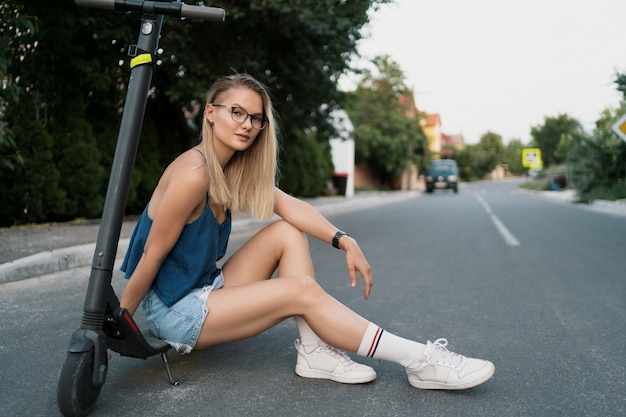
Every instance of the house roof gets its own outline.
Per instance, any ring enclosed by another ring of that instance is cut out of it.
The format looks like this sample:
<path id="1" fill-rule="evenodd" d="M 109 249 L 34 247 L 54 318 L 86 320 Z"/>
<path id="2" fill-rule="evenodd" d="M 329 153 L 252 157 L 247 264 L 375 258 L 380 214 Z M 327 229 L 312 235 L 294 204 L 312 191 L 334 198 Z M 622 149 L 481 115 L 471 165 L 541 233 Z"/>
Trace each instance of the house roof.
<path id="1" fill-rule="evenodd" d="M 464 145 L 464 138 L 462 134 L 456 134 L 450 135 L 443 133 L 442 132 L 441 139 L 442 145 L 453 145 L 458 147 Z"/>

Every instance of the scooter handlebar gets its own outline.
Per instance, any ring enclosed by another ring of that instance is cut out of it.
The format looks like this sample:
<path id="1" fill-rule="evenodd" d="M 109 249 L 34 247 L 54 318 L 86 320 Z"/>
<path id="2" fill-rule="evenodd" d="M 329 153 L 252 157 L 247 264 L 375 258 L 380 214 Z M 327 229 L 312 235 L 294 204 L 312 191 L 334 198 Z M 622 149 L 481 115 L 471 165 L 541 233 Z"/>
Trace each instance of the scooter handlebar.
<path id="1" fill-rule="evenodd" d="M 158 14 L 168 15 L 180 18 L 200 19 L 215 22 L 223 22 L 225 18 L 225 11 L 219 8 L 189 5 L 179 2 L 144 1 L 142 0 L 75 0 L 76 4 L 81 7 L 96 8 L 112 10 L 123 12 L 142 11 L 146 8 L 153 11 Z"/>

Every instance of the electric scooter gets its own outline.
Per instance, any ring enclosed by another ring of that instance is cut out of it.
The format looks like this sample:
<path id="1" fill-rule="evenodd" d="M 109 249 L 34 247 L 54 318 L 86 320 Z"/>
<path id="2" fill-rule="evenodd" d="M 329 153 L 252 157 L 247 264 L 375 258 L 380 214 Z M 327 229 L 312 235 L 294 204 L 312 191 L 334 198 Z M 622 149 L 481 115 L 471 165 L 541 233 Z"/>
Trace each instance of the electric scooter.
<path id="1" fill-rule="evenodd" d="M 155 64 L 156 53 L 164 16 L 200 19 L 215 22 L 223 22 L 225 17 L 224 9 L 188 5 L 179 1 L 172 2 L 133 0 L 74 0 L 78 6 L 141 13 L 141 25 L 137 44 L 129 47 L 131 74 L 104 204 L 80 326 L 71 336 L 65 360 L 59 373 L 57 387 L 57 406 L 65 417 L 85 416 L 91 412 L 105 383 L 108 366 L 107 348 L 124 356 L 145 359 L 154 355 L 160 354 L 166 369 L 169 382 L 173 385 L 178 385 L 170 369 L 167 353 L 171 346 L 166 342 L 151 335 L 149 330 L 141 330 L 128 311 L 120 307 L 119 300 L 111 285 L 112 276 L 128 193 L 131 176 L 135 161 L 149 91 Z"/>

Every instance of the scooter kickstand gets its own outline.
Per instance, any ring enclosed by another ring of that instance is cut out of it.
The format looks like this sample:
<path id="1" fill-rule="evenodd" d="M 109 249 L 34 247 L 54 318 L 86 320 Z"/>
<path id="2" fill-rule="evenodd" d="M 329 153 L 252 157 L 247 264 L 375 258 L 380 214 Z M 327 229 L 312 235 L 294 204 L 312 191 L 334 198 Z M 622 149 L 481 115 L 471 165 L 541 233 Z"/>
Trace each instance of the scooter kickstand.
<path id="1" fill-rule="evenodd" d="M 171 370 L 168 358 L 168 356 L 167 352 L 161 352 L 160 354 L 166 369 L 168 377 L 170 384 L 174 386 L 178 386 L 179 385 L 179 381 L 174 379 Z"/>

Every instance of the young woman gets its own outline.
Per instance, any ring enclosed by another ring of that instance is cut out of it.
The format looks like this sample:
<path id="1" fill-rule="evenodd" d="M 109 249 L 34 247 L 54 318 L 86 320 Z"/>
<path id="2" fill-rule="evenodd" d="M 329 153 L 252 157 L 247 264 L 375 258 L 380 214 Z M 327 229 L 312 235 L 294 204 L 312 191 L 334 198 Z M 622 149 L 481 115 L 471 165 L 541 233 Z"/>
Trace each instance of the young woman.
<path id="1" fill-rule="evenodd" d="M 164 172 L 134 231 L 122 268 L 129 280 L 121 298 L 121 306 L 134 313 L 141 304 L 152 333 L 171 343 L 178 351 L 185 352 L 252 337 L 290 317 L 294 316 L 301 339 L 295 341 L 297 352 L 296 373 L 302 377 L 326 379 L 344 383 L 364 383 L 376 379 L 373 368 L 352 361 L 344 351 L 395 362 L 405 367 L 411 386 L 424 389 L 465 389 L 483 383 L 493 375 L 495 368 L 491 362 L 462 356 L 447 350 L 445 338 L 422 344 L 391 334 L 358 315 L 326 293 L 317 283 L 305 233 L 345 251 L 346 261 L 351 286 L 356 287 L 358 272 L 365 283 L 365 299 L 369 297 L 372 285 L 371 268 L 355 239 L 336 228 L 309 204 L 288 195 L 275 187 L 277 150 L 276 127 L 270 97 L 265 87 L 246 73 L 220 78 L 210 90 L 205 108 L 201 143 L 178 157 Z M 246 211 L 261 219 L 269 219 L 275 212 L 282 218 L 258 232 L 218 269 L 216 262 L 224 256 L 231 228 L 231 212 Z M 270 279 L 278 267 L 278 278 Z"/>

